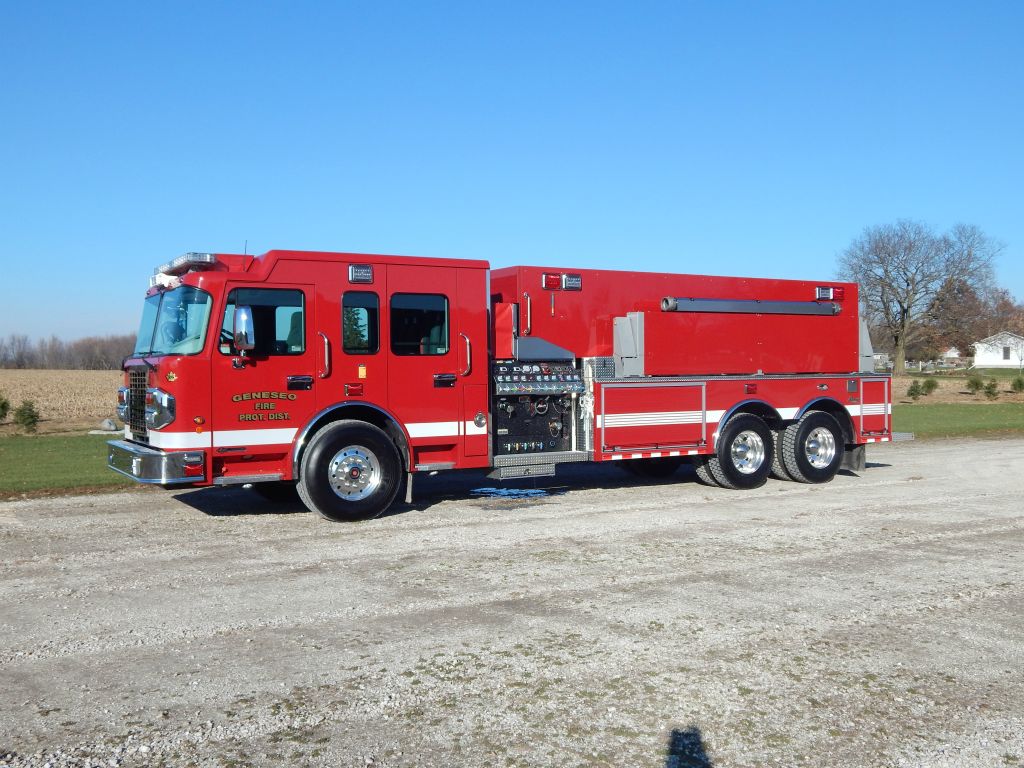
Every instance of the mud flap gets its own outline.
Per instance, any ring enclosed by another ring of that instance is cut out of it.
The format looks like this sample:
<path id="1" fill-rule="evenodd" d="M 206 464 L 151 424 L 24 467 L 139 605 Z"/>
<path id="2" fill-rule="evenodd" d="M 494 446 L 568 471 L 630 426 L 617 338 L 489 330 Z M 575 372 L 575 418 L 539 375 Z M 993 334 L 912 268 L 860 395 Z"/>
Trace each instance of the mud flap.
<path id="1" fill-rule="evenodd" d="M 849 470 L 855 472 L 863 472 L 866 468 L 866 445 L 858 445 L 854 446 L 847 446 L 839 469 Z"/>

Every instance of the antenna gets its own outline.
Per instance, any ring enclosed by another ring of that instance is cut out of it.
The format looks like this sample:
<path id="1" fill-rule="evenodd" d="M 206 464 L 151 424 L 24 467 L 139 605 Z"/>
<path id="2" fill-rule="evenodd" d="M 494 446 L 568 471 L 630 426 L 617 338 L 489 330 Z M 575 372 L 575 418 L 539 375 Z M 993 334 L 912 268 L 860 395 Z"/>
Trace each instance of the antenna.
<path id="1" fill-rule="evenodd" d="M 245 241 L 243 254 L 246 255 L 247 255 L 247 238 Z"/>

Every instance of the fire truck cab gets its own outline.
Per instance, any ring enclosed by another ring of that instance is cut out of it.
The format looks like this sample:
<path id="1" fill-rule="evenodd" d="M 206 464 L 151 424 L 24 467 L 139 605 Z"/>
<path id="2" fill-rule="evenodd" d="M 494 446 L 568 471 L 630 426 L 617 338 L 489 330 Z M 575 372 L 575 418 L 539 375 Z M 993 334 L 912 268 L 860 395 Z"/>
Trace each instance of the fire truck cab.
<path id="1" fill-rule="evenodd" d="M 498 479 L 548 475 L 565 462 L 616 461 L 641 476 L 667 476 L 685 461 L 693 461 L 703 482 L 729 488 L 754 488 L 770 476 L 810 483 L 830 480 L 842 464 L 863 469 L 865 443 L 890 439 L 890 379 L 870 373 L 870 344 L 857 314 L 857 286 L 850 284 L 515 266 L 492 271 L 484 261 L 298 251 L 271 251 L 261 256 L 190 253 L 157 268 L 147 292 L 135 352 L 124 362 L 125 382 L 117 397 L 125 438 L 109 442 L 108 465 L 140 482 L 169 486 L 250 485 L 270 497 L 295 492 L 309 508 L 334 521 L 377 516 L 391 505 L 405 480 L 409 498 L 415 473 L 486 467 Z"/>

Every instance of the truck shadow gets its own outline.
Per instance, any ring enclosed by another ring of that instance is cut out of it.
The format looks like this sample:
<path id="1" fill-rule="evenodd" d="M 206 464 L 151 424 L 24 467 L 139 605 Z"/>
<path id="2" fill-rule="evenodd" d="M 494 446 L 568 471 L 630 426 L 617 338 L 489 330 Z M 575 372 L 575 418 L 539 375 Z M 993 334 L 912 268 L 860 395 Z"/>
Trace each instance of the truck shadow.
<path id="1" fill-rule="evenodd" d="M 297 497 L 293 500 L 281 501 L 269 501 L 251 490 L 238 487 L 227 487 L 223 488 L 204 488 L 175 493 L 174 499 L 210 517 L 228 517 L 252 515 L 264 515 L 308 513 L 307 509 Z"/>
<path id="2" fill-rule="evenodd" d="M 413 504 L 404 504 L 404 483 L 394 504 L 382 517 L 425 511 L 435 504 L 449 500 L 475 503 L 509 509 L 531 506 L 546 498 L 561 495 L 571 490 L 586 488 L 612 489 L 676 483 L 696 479 L 692 469 L 684 466 L 672 477 L 661 480 L 644 480 L 628 474 L 615 466 L 581 465 L 562 466 L 556 476 L 500 481 L 489 478 L 482 470 L 463 470 L 415 478 Z M 275 501 L 268 500 L 253 490 L 239 487 L 189 489 L 176 492 L 173 499 L 211 517 L 229 517 L 309 513 L 298 498 Z"/>
<path id="3" fill-rule="evenodd" d="M 614 463 L 597 464 L 563 464 L 554 476 L 498 481 L 488 477 L 484 470 L 454 471 L 416 478 L 412 505 L 404 502 L 404 484 L 392 506 L 382 517 L 427 511 L 434 505 L 446 501 L 454 501 L 492 508 L 513 509 L 529 507 L 573 490 L 586 489 L 612 490 L 698 482 L 693 466 L 685 464 L 669 477 L 661 479 L 644 479 L 628 473 Z M 210 517 L 227 517 L 309 513 L 298 497 L 281 501 L 270 501 L 253 490 L 239 487 L 198 489 L 176 492 L 174 499 Z M 884 463 L 868 462 L 867 469 L 892 466 Z M 849 470 L 841 470 L 840 475 L 858 476 Z"/>
<path id="4" fill-rule="evenodd" d="M 696 727 L 690 727 L 684 730 L 673 729 L 666 753 L 665 768 L 713 768 L 713 763 L 707 754 L 700 729 Z"/>

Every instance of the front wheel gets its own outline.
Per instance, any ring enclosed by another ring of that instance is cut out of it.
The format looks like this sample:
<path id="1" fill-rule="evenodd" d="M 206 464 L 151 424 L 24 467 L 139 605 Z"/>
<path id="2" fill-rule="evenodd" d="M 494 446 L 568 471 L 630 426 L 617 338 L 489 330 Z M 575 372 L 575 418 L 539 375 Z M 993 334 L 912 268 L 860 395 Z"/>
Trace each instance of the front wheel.
<path id="1" fill-rule="evenodd" d="M 375 426 L 360 421 L 346 420 L 328 425 L 316 433 L 302 457 L 297 491 L 304 504 L 311 510 L 332 521 L 350 521 L 378 517 L 391 505 L 399 489 L 401 462 L 397 449 L 387 434 Z"/>
<path id="2" fill-rule="evenodd" d="M 698 477 L 703 481 L 729 489 L 750 489 L 758 487 L 765 483 L 772 465 L 774 450 L 771 431 L 763 420 L 751 414 L 740 414 L 729 419 L 719 435 L 715 454 L 707 457 L 698 465 Z"/>

